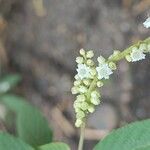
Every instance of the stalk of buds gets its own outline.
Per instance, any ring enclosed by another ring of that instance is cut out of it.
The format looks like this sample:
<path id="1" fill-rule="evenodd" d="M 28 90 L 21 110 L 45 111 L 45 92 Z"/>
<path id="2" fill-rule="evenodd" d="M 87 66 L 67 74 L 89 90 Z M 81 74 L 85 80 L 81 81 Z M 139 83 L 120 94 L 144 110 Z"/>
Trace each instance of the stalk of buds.
<path id="1" fill-rule="evenodd" d="M 83 49 L 80 50 L 80 56 L 76 58 L 77 66 L 77 73 L 75 76 L 74 86 L 71 88 L 72 94 L 77 94 L 76 99 L 74 102 L 74 107 L 76 115 L 76 119 L 75 126 L 77 127 L 81 127 L 83 123 L 84 123 L 86 118 L 89 113 L 93 113 L 95 110 L 95 106 L 100 104 L 100 100 L 101 96 L 97 89 L 103 86 L 103 80 L 108 79 L 109 79 L 109 76 L 114 72 L 112 71 L 117 69 L 116 63 L 120 60 L 125 58 L 128 62 L 134 62 L 139 61 L 145 59 L 146 55 L 146 53 L 150 53 L 150 38 L 147 38 L 146 40 L 138 42 L 138 43 L 128 48 L 121 52 L 115 50 L 111 56 L 107 59 L 103 58 L 105 57 L 99 56 L 97 59 L 98 63 L 97 67 L 92 59 L 94 56 L 94 54 L 92 50 L 88 51 L 86 51 Z M 143 23 L 146 28 L 150 28 L 150 17 Z"/>

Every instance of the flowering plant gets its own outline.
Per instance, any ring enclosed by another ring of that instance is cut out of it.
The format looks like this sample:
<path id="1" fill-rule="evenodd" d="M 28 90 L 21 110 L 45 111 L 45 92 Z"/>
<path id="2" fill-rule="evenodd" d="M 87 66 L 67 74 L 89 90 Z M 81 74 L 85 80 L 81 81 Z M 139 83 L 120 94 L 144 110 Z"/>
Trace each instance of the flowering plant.
<path id="1" fill-rule="evenodd" d="M 103 80 L 109 79 L 110 75 L 114 73 L 112 72 L 117 69 L 117 62 L 125 58 L 128 62 L 134 62 L 139 61 L 145 59 L 147 53 L 150 53 L 150 38 L 148 38 L 144 40 L 137 43 L 133 45 L 121 52 L 122 51 L 115 50 L 112 55 L 110 55 L 107 59 L 102 56 L 97 57 L 98 65 L 96 65 L 92 59 L 94 57 L 94 53 L 92 50 L 86 51 L 83 49 L 80 50 L 80 56 L 76 58 L 77 66 L 77 73 L 75 76 L 74 86 L 71 88 L 72 93 L 77 95 L 76 99 L 74 102 L 74 107 L 76 115 L 76 119 L 75 126 L 77 127 L 81 127 L 81 135 L 79 145 L 79 150 L 82 150 L 83 142 L 83 137 L 86 119 L 89 113 L 93 113 L 95 110 L 95 106 L 100 104 L 101 99 L 100 101 L 101 96 L 97 89 L 103 86 L 104 84 Z M 149 18 L 143 23 L 146 28 L 150 28 L 150 18 Z"/>

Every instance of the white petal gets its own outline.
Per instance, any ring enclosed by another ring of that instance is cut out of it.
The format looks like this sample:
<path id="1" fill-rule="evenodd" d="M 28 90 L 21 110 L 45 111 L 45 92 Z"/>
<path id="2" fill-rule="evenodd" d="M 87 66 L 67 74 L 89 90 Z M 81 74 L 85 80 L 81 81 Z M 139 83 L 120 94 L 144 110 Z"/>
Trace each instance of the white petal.
<path id="1" fill-rule="evenodd" d="M 108 64 L 100 64 L 102 65 L 98 65 L 100 66 L 96 68 L 98 75 L 98 79 L 100 79 L 100 80 L 104 78 L 105 79 L 109 79 L 109 75 L 111 75 L 113 73 L 111 69 L 109 68 Z"/>
<path id="2" fill-rule="evenodd" d="M 148 17 L 144 23 L 143 22 L 144 27 L 149 28 L 150 28 L 150 16 L 149 19 Z"/>
<path id="3" fill-rule="evenodd" d="M 132 50 L 131 55 L 132 62 L 138 61 L 146 58 L 144 57 L 146 56 L 142 51 L 138 50 Z"/>
<path id="4" fill-rule="evenodd" d="M 78 75 L 81 80 L 85 78 L 89 78 L 90 76 L 91 69 L 87 66 L 84 64 L 78 64 L 78 68 L 77 69 Z"/>

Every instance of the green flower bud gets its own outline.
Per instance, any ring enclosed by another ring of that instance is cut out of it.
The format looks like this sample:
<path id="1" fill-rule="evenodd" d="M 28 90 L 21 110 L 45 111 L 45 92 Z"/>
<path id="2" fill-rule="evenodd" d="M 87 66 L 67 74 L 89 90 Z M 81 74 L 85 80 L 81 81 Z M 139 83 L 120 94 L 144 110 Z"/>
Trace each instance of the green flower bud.
<path id="1" fill-rule="evenodd" d="M 90 84 L 90 80 L 86 79 L 84 79 L 83 82 L 86 86 L 89 86 Z"/>
<path id="2" fill-rule="evenodd" d="M 75 124 L 76 127 L 80 127 L 82 124 L 82 120 L 81 119 L 77 119 L 75 123 Z"/>
<path id="3" fill-rule="evenodd" d="M 94 62 L 90 59 L 87 60 L 87 65 L 89 66 L 93 66 L 94 64 Z"/>
<path id="4" fill-rule="evenodd" d="M 109 66 L 112 70 L 116 70 L 117 68 L 115 63 L 114 62 L 110 62 L 109 65 Z"/>
<path id="5" fill-rule="evenodd" d="M 97 61 L 101 64 L 105 62 L 105 58 L 103 56 L 99 56 L 97 59 Z"/>
<path id="6" fill-rule="evenodd" d="M 74 107 L 76 113 L 81 110 L 80 108 L 76 107 Z"/>
<path id="7" fill-rule="evenodd" d="M 77 108 L 80 109 L 81 105 L 79 101 L 76 100 L 76 102 L 75 100 L 73 106 L 76 110 Z"/>
<path id="8" fill-rule="evenodd" d="M 76 114 L 76 117 L 79 119 L 81 119 L 85 117 L 85 113 L 84 112 L 80 110 L 80 112 L 79 110 Z"/>
<path id="9" fill-rule="evenodd" d="M 104 85 L 102 81 L 98 81 L 97 83 L 97 87 L 102 87 Z"/>
<path id="10" fill-rule="evenodd" d="M 125 57 L 128 62 L 131 62 L 132 60 L 131 56 L 130 55 L 126 55 Z"/>
<path id="11" fill-rule="evenodd" d="M 118 50 L 114 50 L 113 55 L 115 56 L 119 54 L 121 52 Z"/>
<path id="12" fill-rule="evenodd" d="M 77 75 L 76 74 L 74 78 L 77 80 L 80 80 L 80 77 Z"/>
<path id="13" fill-rule="evenodd" d="M 89 105 L 88 110 L 91 114 L 92 113 L 96 110 L 95 109 L 93 105 Z"/>
<path id="14" fill-rule="evenodd" d="M 95 105 L 99 105 L 100 104 L 100 100 L 97 98 L 91 98 L 91 103 Z"/>
<path id="15" fill-rule="evenodd" d="M 78 80 L 74 81 L 74 86 L 79 86 L 81 84 L 81 80 Z"/>
<path id="16" fill-rule="evenodd" d="M 91 50 L 87 52 L 86 57 L 88 58 L 92 58 L 94 55 L 93 51 Z"/>
<path id="17" fill-rule="evenodd" d="M 94 98 L 99 98 L 100 96 L 99 92 L 95 91 L 91 92 L 91 97 Z"/>
<path id="18" fill-rule="evenodd" d="M 78 88 L 74 86 L 74 88 L 73 86 L 71 90 L 72 94 L 77 94 L 79 92 Z"/>
<path id="19" fill-rule="evenodd" d="M 86 53 L 84 49 L 80 49 L 80 54 L 83 56 L 85 56 Z"/>
<path id="20" fill-rule="evenodd" d="M 82 64 L 84 61 L 83 57 L 78 57 L 77 56 L 76 61 L 78 64 Z"/>
<path id="21" fill-rule="evenodd" d="M 79 88 L 79 92 L 82 93 L 86 93 L 88 89 L 84 86 L 80 86 Z"/>
<path id="22" fill-rule="evenodd" d="M 84 111 L 88 109 L 89 104 L 86 102 L 82 102 L 81 105 L 81 109 Z"/>
<path id="23" fill-rule="evenodd" d="M 121 52 L 118 50 L 114 50 L 113 54 L 109 56 L 108 60 L 109 59 L 111 59 L 111 58 L 116 56 Z"/>
<path id="24" fill-rule="evenodd" d="M 86 100 L 86 97 L 83 95 L 78 95 L 77 97 L 77 101 L 82 102 Z"/>

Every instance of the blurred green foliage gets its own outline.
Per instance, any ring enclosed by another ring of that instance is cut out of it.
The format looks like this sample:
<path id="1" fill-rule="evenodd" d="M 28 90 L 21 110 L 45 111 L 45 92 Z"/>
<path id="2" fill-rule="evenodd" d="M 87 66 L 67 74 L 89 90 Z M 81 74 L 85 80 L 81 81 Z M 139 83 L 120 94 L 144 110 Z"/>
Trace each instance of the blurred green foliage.
<path id="1" fill-rule="evenodd" d="M 0 135 L 0 150 L 38 150 L 36 149 L 43 150 L 69 150 L 69 148 L 66 144 L 60 143 L 50 143 L 52 142 L 53 134 L 52 129 L 50 128 L 47 120 L 37 108 L 28 103 L 26 99 L 15 94 L 10 94 L 12 89 L 16 87 L 17 85 L 21 80 L 21 76 L 17 74 L 10 74 L 12 75 L 7 75 L 1 78 L 0 81 L 0 103 L 5 106 L 6 112 L 5 116 L 3 121 L 4 121 L 7 127 L 15 126 L 15 131 L 14 135 L 12 135 L 8 133 L 1 132 Z"/>

